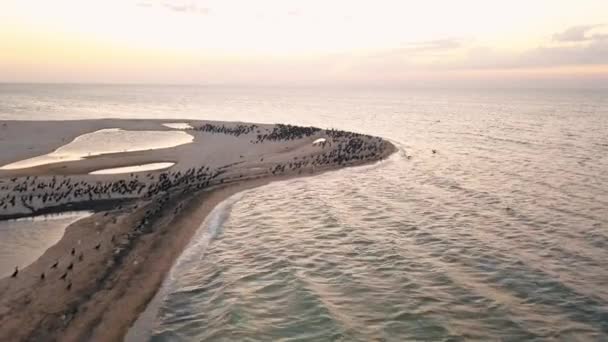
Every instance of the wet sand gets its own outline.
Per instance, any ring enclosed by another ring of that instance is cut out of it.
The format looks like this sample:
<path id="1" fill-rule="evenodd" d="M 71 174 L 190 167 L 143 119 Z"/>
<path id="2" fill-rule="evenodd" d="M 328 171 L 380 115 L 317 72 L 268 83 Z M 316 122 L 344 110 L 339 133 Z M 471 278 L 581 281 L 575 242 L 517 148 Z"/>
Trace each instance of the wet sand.
<path id="1" fill-rule="evenodd" d="M 131 325 L 153 297 L 174 262 L 186 246 L 206 216 L 217 204 L 237 192 L 266 184 L 272 181 L 312 175 L 346 166 L 360 165 L 377 161 L 393 153 L 395 149 L 388 141 L 380 154 L 365 159 L 315 166 L 309 165 L 282 172 L 274 172 L 274 166 L 322 153 L 310 143 L 323 135 L 321 133 L 290 141 L 253 144 L 251 135 L 236 138 L 217 134 L 195 134 L 195 142 L 189 146 L 185 145 L 167 149 L 100 156 L 82 161 L 67 163 L 61 167 L 52 165 L 22 170 L 11 170 L 0 174 L 0 179 L 37 174 L 47 178 L 53 175 L 68 175 L 80 181 L 118 180 L 126 175 L 93 176 L 84 174 L 92 168 L 113 167 L 128 165 L 142 159 L 166 160 L 164 155 L 171 155 L 183 171 L 202 161 L 215 167 L 222 167 L 224 172 L 216 181 L 203 189 L 177 188 L 147 197 L 118 196 L 111 199 L 78 202 L 75 196 L 70 206 L 81 206 L 99 211 L 69 226 L 61 240 L 49 249 L 36 261 L 22 270 L 16 278 L 0 279 L 0 341 L 116 341 L 122 339 Z M 103 126 L 123 128 L 127 126 L 145 129 L 162 125 L 166 121 L 126 123 L 119 119 L 108 123 L 105 119 L 102 124 L 95 125 L 86 120 L 79 131 L 70 125 L 68 131 L 80 134 Z M 48 209 L 61 210 L 65 203 L 60 203 L 55 206 L 35 208 L 38 213 Z M 147 218 L 143 233 L 134 233 L 133 228 Z M 21 209 L 0 213 L 6 215 L 28 215 Z M 15 153 L 9 158 L 10 162 L 23 157 Z M 195 127 L 201 122 L 181 120 Z M 64 141 L 47 132 L 54 142 Z M 50 152 L 53 144 L 46 148 L 36 150 Z M 199 144 L 203 141 L 207 142 L 204 152 Z M 29 125 L 20 123 L 26 132 Z M 32 153 L 23 153 L 28 158 Z"/>

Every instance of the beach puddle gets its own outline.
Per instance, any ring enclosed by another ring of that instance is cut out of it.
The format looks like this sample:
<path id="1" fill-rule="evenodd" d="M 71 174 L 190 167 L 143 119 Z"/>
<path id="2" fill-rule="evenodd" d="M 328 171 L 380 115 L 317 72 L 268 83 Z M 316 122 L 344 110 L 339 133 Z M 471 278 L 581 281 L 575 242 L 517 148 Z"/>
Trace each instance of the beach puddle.
<path id="1" fill-rule="evenodd" d="M 122 167 L 103 169 L 90 172 L 90 174 L 113 174 L 130 173 L 146 171 L 158 170 L 167 168 L 176 164 L 173 162 L 161 162 L 159 163 L 153 163 Z"/>
<path id="2" fill-rule="evenodd" d="M 0 221 L 0 279 L 11 275 L 17 265 L 21 270 L 35 261 L 50 247 L 57 243 L 62 237 L 67 226 L 80 219 L 89 216 L 92 212 L 82 211 L 77 212 L 71 212 L 49 215 L 43 215 L 34 217 L 11 220 Z"/>
<path id="3" fill-rule="evenodd" d="M 131 131 L 113 128 L 115 129 L 105 129 L 81 135 L 69 143 L 48 154 L 16 162 L 0 167 L 0 169 L 7 170 L 26 168 L 55 163 L 81 160 L 85 158 L 104 154 L 115 153 L 140 151 L 167 148 L 189 143 L 193 141 L 193 136 L 181 131 Z"/>
<path id="4" fill-rule="evenodd" d="M 187 129 L 191 129 L 193 128 L 190 124 L 186 123 L 164 123 L 163 126 L 174 129 L 183 129 L 183 130 Z"/>

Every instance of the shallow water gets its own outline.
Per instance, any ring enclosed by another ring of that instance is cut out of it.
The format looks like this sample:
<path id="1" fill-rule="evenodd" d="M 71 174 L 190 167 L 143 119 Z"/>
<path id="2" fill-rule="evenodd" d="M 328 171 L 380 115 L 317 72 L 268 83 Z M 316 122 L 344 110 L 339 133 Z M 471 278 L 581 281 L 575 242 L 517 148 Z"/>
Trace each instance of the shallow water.
<path id="1" fill-rule="evenodd" d="M 608 92 L 585 90 L 348 90 L 215 88 L 203 87 L 130 87 L 0 88 L 0 117 L 7 118 L 81 118 L 102 115 L 112 117 L 160 117 L 278 122 L 339 128 L 383 136 L 394 141 L 402 150 L 389 160 L 377 165 L 338 171 L 315 177 L 284 182 L 249 191 L 229 207 L 213 229 L 218 234 L 200 234 L 177 264 L 165 285 L 148 332 L 152 341 L 194 340 L 387 341 L 420 340 L 608 340 L 608 123 Z"/>
<path id="2" fill-rule="evenodd" d="M 164 123 L 163 126 L 174 129 L 189 129 L 193 128 L 190 124 L 186 123 Z"/>
<path id="3" fill-rule="evenodd" d="M 146 171 L 156 170 L 168 168 L 176 164 L 173 162 L 163 162 L 159 163 L 153 163 L 122 167 L 117 168 L 101 169 L 89 173 L 91 174 L 113 174 L 130 173 Z"/>
<path id="4" fill-rule="evenodd" d="M 0 278 L 6 277 L 13 272 L 15 267 L 24 268 L 36 260 L 50 247 L 59 241 L 63 235 L 66 228 L 72 223 L 91 214 L 87 212 L 68 212 L 66 213 L 47 215 L 42 215 L 34 217 L 0 221 Z"/>
<path id="5" fill-rule="evenodd" d="M 25 168 L 61 162 L 76 161 L 88 157 L 112 153 L 140 151 L 167 148 L 189 143 L 193 141 L 193 136 L 181 131 L 131 131 L 119 129 L 104 129 L 93 132 L 84 134 L 79 136 L 72 141 L 58 148 L 54 151 L 48 154 L 19 161 L 5 165 L 0 168 L 8 170 Z"/>

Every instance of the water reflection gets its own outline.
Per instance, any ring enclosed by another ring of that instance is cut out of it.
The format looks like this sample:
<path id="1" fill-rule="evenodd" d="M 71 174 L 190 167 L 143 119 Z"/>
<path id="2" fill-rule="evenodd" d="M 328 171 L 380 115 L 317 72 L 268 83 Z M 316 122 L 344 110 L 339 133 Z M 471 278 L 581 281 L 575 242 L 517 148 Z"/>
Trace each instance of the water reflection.
<path id="1" fill-rule="evenodd" d="M 151 163 L 131 166 L 103 169 L 91 172 L 90 174 L 114 174 L 127 173 L 147 171 L 158 170 L 168 168 L 176 164 L 173 162 L 161 162 L 159 163 Z"/>
<path id="2" fill-rule="evenodd" d="M 169 128 L 178 129 L 191 129 L 193 128 L 190 124 L 186 123 L 165 123 L 162 125 Z"/>
<path id="3" fill-rule="evenodd" d="M 63 235 L 66 227 L 74 222 L 91 214 L 90 212 L 79 211 L 48 215 L 42 215 L 34 217 L 11 220 L 0 221 L 0 279 L 11 274 L 15 266 L 23 268 L 35 261 L 49 248 L 59 241 Z"/>
<path id="4" fill-rule="evenodd" d="M 189 143 L 193 141 L 193 136 L 181 131 L 131 131 L 115 128 L 111 129 L 104 129 L 82 135 L 65 145 L 48 154 L 31 158 L 6 165 L 0 168 L 6 170 L 26 168 L 61 162 L 81 160 L 88 157 L 111 153 L 140 151 L 173 147 L 180 145 Z"/>

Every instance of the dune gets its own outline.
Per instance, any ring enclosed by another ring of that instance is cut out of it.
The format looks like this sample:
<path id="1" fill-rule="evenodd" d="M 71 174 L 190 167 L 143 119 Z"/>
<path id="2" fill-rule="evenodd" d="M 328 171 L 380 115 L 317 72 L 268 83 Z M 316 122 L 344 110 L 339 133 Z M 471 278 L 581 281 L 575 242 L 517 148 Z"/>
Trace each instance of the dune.
<path id="1" fill-rule="evenodd" d="M 297 126 L 232 122 L 183 120 L 95 120 L 51 122 L 0 121 L 0 219 L 4 219 L 77 209 L 92 210 L 96 213 L 70 225 L 61 240 L 30 265 L 21 265 L 17 277 L 0 279 L 0 340 L 20 341 L 39 340 L 82 341 L 86 340 L 113 341 L 120 340 L 157 291 L 163 279 L 206 216 L 217 204 L 234 193 L 266 184 L 272 181 L 312 175 L 340 168 L 378 162 L 397 150 L 391 143 L 378 137 L 340 131 Z M 81 158 L 21 168 L 1 169 L 6 165 L 52 153 L 83 135 L 105 129 L 116 129 L 145 132 L 178 130 L 192 136 L 191 142 L 169 147 L 97 154 Z M 168 168 L 150 171 L 103 174 L 89 174 L 97 170 L 112 169 L 156 163 L 167 163 Z"/>

